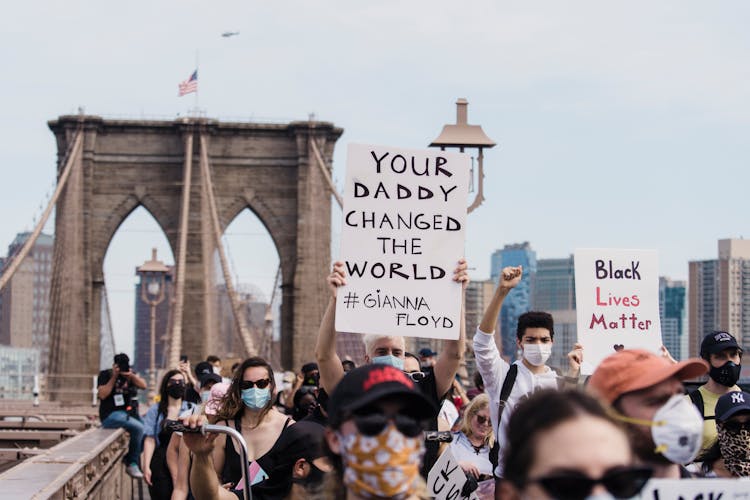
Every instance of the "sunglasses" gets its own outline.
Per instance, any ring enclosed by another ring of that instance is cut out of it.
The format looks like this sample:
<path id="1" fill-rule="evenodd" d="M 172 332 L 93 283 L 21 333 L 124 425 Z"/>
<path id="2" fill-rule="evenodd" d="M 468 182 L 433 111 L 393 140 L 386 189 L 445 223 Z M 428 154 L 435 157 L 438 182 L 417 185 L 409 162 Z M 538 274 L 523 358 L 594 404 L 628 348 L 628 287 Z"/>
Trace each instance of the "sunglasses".
<path id="1" fill-rule="evenodd" d="M 380 434 L 390 421 L 393 421 L 398 431 L 408 437 L 417 437 L 423 430 L 421 423 L 415 419 L 407 415 L 399 414 L 388 416 L 382 413 L 368 413 L 366 414 L 354 414 L 353 419 L 357 428 L 361 434 L 368 436 L 376 436 Z"/>
<path id="2" fill-rule="evenodd" d="M 491 423 L 490 422 L 490 418 L 477 414 L 475 414 L 478 424 L 482 425 Z"/>
<path id="3" fill-rule="evenodd" d="M 184 385 L 185 383 L 186 382 L 182 379 L 169 379 L 167 383 L 167 386 Z"/>
<path id="4" fill-rule="evenodd" d="M 741 422 L 737 421 L 733 421 L 729 420 L 721 424 L 726 431 L 734 433 L 737 433 L 743 430 L 750 430 L 750 421 Z"/>
<path id="5" fill-rule="evenodd" d="M 425 379 L 427 375 L 423 372 L 419 371 L 415 371 L 413 372 L 404 372 L 411 380 L 415 382 L 419 382 Z"/>
<path id="6" fill-rule="evenodd" d="M 240 384 L 240 390 L 246 390 L 255 387 L 262 389 L 267 388 L 270 383 L 270 379 L 266 378 L 255 381 L 243 380 Z"/>
<path id="7" fill-rule="evenodd" d="M 589 496 L 595 485 L 602 484 L 609 493 L 618 499 L 629 498 L 637 495 L 652 476 L 652 469 L 643 467 L 619 467 L 608 470 L 600 479 L 593 479 L 582 473 L 574 471 L 561 473 L 530 480 L 530 482 L 538 483 L 550 496 L 562 500 L 582 500 Z"/>

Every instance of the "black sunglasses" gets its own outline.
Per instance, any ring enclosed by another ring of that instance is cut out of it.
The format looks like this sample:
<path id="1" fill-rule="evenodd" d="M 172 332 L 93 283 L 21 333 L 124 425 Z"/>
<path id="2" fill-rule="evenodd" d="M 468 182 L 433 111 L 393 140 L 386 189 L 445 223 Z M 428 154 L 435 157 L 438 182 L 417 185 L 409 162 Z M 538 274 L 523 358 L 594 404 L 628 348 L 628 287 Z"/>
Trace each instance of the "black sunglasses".
<path id="1" fill-rule="evenodd" d="M 638 494 L 652 476 L 652 469 L 643 467 L 619 467 L 608 470 L 600 479 L 593 479 L 582 473 L 574 471 L 561 473 L 530 480 L 541 485 L 544 490 L 552 497 L 562 500 L 583 500 L 590 494 L 595 485 L 602 484 L 610 494 L 619 499 L 632 497 Z"/>
<path id="2" fill-rule="evenodd" d="M 408 437 L 417 437 L 423 430 L 421 423 L 415 419 L 407 415 L 399 414 L 388 416 L 382 413 L 374 412 L 376 413 L 358 414 L 354 414 L 353 419 L 360 433 L 369 436 L 375 436 L 381 433 L 391 419 L 400 433 Z"/>
<path id="3" fill-rule="evenodd" d="M 477 414 L 475 414 L 477 421 L 480 425 L 491 422 L 490 421 L 490 419 L 481 415 Z"/>
<path id="4" fill-rule="evenodd" d="M 270 379 L 266 378 L 255 381 L 243 380 L 240 384 L 240 390 L 246 390 L 254 387 L 258 387 L 259 389 L 263 389 L 267 387 L 270 383 Z"/>
<path id="5" fill-rule="evenodd" d="M 404 372 L 411 380 L 415 382 L 419 382 L 425 379 L 427 375 L 423 372 L 419 371 L 415 371 L 413 372 Z"/>
<path id="6" fill-rule="evenodd" d="M 750 430 L 750 421 L 741 422 L 729 420 L 721 424 L 725 430 L 734 433 L 740 432 L 742 430 Z"/>

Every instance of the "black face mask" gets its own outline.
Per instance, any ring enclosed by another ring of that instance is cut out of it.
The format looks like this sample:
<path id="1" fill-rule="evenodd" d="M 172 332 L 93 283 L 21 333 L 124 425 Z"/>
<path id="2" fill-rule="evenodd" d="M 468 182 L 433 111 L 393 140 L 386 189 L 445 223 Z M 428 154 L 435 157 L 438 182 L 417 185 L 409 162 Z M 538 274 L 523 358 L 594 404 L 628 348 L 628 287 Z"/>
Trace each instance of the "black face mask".
<path id="1" fill-rule="evenodd" d="M 710 378 L 722 385 L 727 387 L 731 387 L 735 385 L 740 378 L 741 364 L 736 364 L 731 361 L 729 361 L 720 367 L 711 366 L 709 373 Z"/>
<path id="2" fill-rule="evenodd" d="M 183 399 L 185 392 L 185 386 L 181 384 L 175 384 L 167 387 L 167 394 L 171 397 L 175 399 Z"/>

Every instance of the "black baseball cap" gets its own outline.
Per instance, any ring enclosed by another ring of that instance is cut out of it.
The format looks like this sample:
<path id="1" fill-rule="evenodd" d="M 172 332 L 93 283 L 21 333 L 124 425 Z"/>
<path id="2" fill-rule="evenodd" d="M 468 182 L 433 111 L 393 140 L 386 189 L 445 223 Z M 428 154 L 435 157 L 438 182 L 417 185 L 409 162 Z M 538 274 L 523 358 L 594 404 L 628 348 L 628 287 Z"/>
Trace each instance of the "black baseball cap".
<path id="1" fill-rule="evenodd" d="M 201 380 L 205 376 L 209 374 L 213 374 L 214 373 L 213 369 L 213 365 L 206 361 L 202 361 L 196 365 L 194 370 L 197 377 Z"/>
<path id="2" fill-rule="evenodd" d="M 433 351 L 429 348 L 424 348 L 420 349 L 419 354 L 422 357 L 429 357 L 437 355 L 437 353 Z"/>
<path id="3" fill-rule="evenodd" d="M 739 412 L 750 412 L 750 393 L 742 391 L 732 391 L 721 396 L 718 400 L 715 409 L 715 414 L 717 422 L 723 422 Z"/>
<path id="4" fill-rule="evenodd" d="M 726 349 L 733 348 L 741 349 L 735 337 L 727 332 L 723 331 L 714 331 L 705 335 L 701 344 L 700 352 L 700 356 L 705 358 L 712 354 L 716 354 Z"/>
<path id="5" fill-rule="evenodd" d="M 199 376 L 199 382 L 201 388 L 205 386 L 208 382 L 212 381 L 216 383 L 222 382 L 222 377 L 214 372 L 205 374 Z"/>
<path id="6" fill-rule="evenodd" d="M 377 401 L 386 398 L 399 398 L 406 403 L 406 413 L 420 420 L 437 417 L 437 409 L 434 403 L 422 394 L 413 381 L 404 372 L 389 365 L 379 364 L 369 364 L 354 369 L 345 374 L 332 393 L 328 402 L 327 408 L 330 426 L 335 429 L 352 413 Z"/>

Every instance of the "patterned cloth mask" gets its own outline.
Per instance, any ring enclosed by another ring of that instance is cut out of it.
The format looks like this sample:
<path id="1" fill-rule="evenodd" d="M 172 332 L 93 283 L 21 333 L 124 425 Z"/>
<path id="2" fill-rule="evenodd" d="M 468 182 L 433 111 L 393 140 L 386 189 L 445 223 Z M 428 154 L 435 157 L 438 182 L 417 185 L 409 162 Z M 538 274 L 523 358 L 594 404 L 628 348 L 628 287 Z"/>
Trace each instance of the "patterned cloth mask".
<path id="1" fill-rule="evenodd" d="M 736 432 L 732 432 L 727 430 L 722 423 L 717 422 L 717 433 L 721 454 L 726 468 L 736 476 L 741 477 L 745 477 L 750 476 L 750 430 L 742 429 Z"/>
<path id="2" fill-rule="evenodd" d="M 404 436 L 391 421 L 378 436 L 370 436 L 354 433 L 345 436 L 338 433 L 342 457 L 345 467 L 344 482 L 351 491 L 365 498 L 382 497 L 397 499 L 405 499 L 419 480 L 419 467 L 424 451 L 422 435 L 412 438 Z"/>

